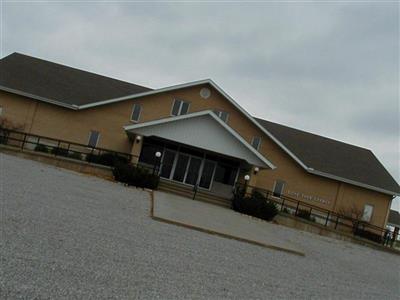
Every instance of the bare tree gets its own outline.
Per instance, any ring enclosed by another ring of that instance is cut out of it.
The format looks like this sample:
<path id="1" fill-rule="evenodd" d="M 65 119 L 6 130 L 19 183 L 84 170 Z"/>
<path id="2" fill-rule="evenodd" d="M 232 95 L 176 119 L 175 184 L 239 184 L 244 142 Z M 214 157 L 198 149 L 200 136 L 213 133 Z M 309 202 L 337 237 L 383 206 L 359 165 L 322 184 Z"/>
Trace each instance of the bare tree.
<path id="1" fill-rule="evenodd" d="M 10 133 L 14 130 L 23 130 L 24 128 L 24 126 L 25 125 L 16 123 L 4 117 L 1 117 L 0 115 L 0 143 L 7 144 Z"/>
<path id="2" fill-rule="evenodd" d="M 366 221 L 362 220 L 364 213 L 364 211 L 363 210 L 359 208 L 353 203 L 352 206 L 348 207 L 342 207 L 338 209 L 338 213 L 350 219 L 352 223 L 353 229 L 355 231 Z"/>
<path id="3" fill-rule="evenodd" d="M 343 215 L 349 218 L 355 219 L 357 220 L 361 220 L 363 216 L 363 210 L 359 208 L 353 203 L 351 207 L 342 207 L 338 209 L 338 212 Z"/>

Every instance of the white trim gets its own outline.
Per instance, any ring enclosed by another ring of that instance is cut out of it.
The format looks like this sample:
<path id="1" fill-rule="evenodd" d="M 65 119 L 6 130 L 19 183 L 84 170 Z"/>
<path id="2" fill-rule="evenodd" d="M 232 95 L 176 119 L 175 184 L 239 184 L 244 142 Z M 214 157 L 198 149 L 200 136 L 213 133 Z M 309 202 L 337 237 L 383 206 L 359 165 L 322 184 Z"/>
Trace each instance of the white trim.
<path id="1" fill-rule="evenodd" d="M 229 117 L 230 116 L 229 112 L 223 110 L 215 109 L 213 111 L 220 119 L 226 123 L 228 123 Z M 223 120 L 222 118 L 222 114 L 225 113 L 226 115 L 226 120 Z"/>
<path id="2" fill-rule="evenodd" d="M 257 151 L 245 140 L 237 133 L 223 121 L 210 110 L 204 110 L 206 111 L 201 111 L 189 114 L 188 114 L 160 119 L 138 124 L 127 125 L 123 127 L 125 131 L 128 131 L 143 127 L 167 123 L 179 120 L 187 119 L 200 116 L 209 115 L 222 126 L 232 135 L 237 139 L 249 150 L 259 159 L 266 164 L 269 168 L 274 169 L 277 167 Z"/>
<path id="3" fill-rule="evenodd" d="M 372 190 L 386 194 L 394 196 L 400 196 L 400 193 L 376 187 L 366 184 L 355 181 L 337 176 L 313 169 L 314 168 L 307 168 L 306 171 L 312 174 L 331 179 L 339 181 L 364 188 Z"/>
<path id="4" fill-rule="evenodd" d="M 202 80 L 176 85 L 158 89 L 117 98 L 96 102 L 79 106 L 69 106 L 55 101 L 42 99 L 44 101 L 63 106 L 70 108 L 79 110 L 98 106 L 117 102 L 151 95 L 174 90 L 205 84 L 209 84 L 225 97 L 229 101 L 241 112 L 263 132 L 270 138 L 290 156 L 306 170 L 307 170 L 307 166 L 288 149 L 277 139 L 268 131 L 262 126 L 248 113 L 237 103 L 224 91 L 215 83 L 210 79 Z M 30 95 L 27 97 L 35 98 L 39 100 L 37 96 Z"/>
<path id="5" fill-rule="evenodd" d="M 253 148 L 255 148 L 258 152 L 261 146 L 262 138 L 259 136 L 253 136 L 251 141 L 251 145 L 253 146 Z M 259 142 L 257 146 L 258 147 L 255 147 L 253 145 L 255 137 L 256 138 L 260 139 L 259 140 Z"/>
<path id="6" fill-rule="evenodd" d="M 184 114 L 188 114 L 190 109 L 191 103 L 191 102 L 182 99 L 176 98 L 174 98 L 174 100 L 172 104 L 171 109 L 170 115 L 171 117 L 178 116 L 182 115 L 182 108 L 184 103 L 186 103 L 188 104 L 188 108 L 186 113 Z M 179 100 L 180 104 L 178 110 L 177 115 L 174 115 L 173 113 L 173 109 L 177 100 L 178 102 Z"/>
<path id="7" fill-rule="evenodd" d="M 274 183 L 272 191 L 272 197 L 280 199 L 283 194 L 283 193 L 286 183 L 284 180 L 283 180 L 278 179 L 274 180 Z M 276 185 L 278 181 L 283 183 L 282 190 L 281 188 L 280 194 L 281 195 L 277 196 L 274 195 L 275 191 Z"/>
<path id="8" fill-rule="evenodd" d="M 9 88 L 2 86 L 0 86 L 0 90 L 23 96 L 37 100 L 48 103 L 60 106 L 67 108 L 69 108 L 74 110 L 78 110 L 80 108 L 79 107 L 75 105 L 71 105 L 67 104 L 54 100 L 42 97 L 28 93 L 21 91 Z"/>
<path id="9" fill-rule="evenodd" d="M 110 99 L 83 105 L 79 106 L 79 109 L 84 109 L 97 106 L 108 104 L 121 101 L 147 96 L 160 93 L 165 92 L 171 91 L 179 89 L 208 83 L 211 84 L 212 81 L 209 79 L 204 79 L 206 80 L 202 80 L 181 84 L 175 85 L 158 89 L 148 91 L 140 93 L 125 96 L 117 98 Z"/>
<path id="10" fill-rule="evenodd" d="M 373 217 L 375 209 L 375 206 L 371 204 L 367 203 L 365 205 L 364 203 L 363 214 L 361 217 L 361 220 L 366 222 L 370 223 Z M 372 209 L 372 211 L 369 219 L 367 220 L 364 219 L 365 214 L 365 210 L 367 206 L 371 207 Z"/>
<path id="11" fill-rule="evenodd" d="M 181 84 L 159 89 L 141 93 L 103 101 L 98 102 L 85 105 L 79 106 L 79 109 L 83 109 L 96 106 L 107 104 L 130 99 L 151 95 L 174 90 L 205 84 L 209 84 L 225 97 L 229 101 L 254 124 L 288 154 L 307 171 L 307 166 L 277 139 L 268 131 L 262 126 L 248 113 L 237 103 L 224 91 L 215 83 L 210 79 L 201 80 L 182 84 Z"/>
<path id="12" fill-rule="evenodd" d="M 205 84 L 209 84 L 225 97 L 229 101 L 255 125 L 293 159 L 305 170 L 310 173 L 343 182 L 380 192 L 391 195 L 400 196 L 400 193 L 387 190 L 358 182 L 341 177 L 314 170 L 305 165 L 301 160 L 284 145 L 273 135 L 261 125 L 223 90 L 215 83 L 210 79 L 205 79 L 192 82 L 170 86 L 158 89 L 126 96 L 101 101 L 83 105 L 80 106 L 64 104 L 54 100 L 48 99 L 20 91 L 11 89 L 1 86 L 0 85 L 0 90 L 2 90 L 53 104 L 76 110 L 79 110 L 122 101 L 151 95 L 180 89 Z"/>
<path id="13" fill-rule="evenodd" d="M 140 122 L 141 115 L 142 111 L 142 107 L 143 108 L 141 104 L 135 103 L 132 106 L 132 108 L 130 117 L 130 121 L 136 123 Z M 134 110 L 134 108 L 137 106 L 141 107 L 140 108 L 139 115 L 137 120 L 133 120 L 132 117 Z"/>
<path id="14" fill-rule="evenodd" d="M 203 84 L 209 84 L 225 97 L 229 101 L 265 134 L 300 165 L 303 169 L 312 174 L 313 174 L 343 182 L 358 186 L 372 190 L 387 194 L 392 195 L 400 196 L 400 193 L 387 190 L 358 182 L 341 177 L 329 174 L 319 171 L 315 171 L 314 169 L 307 166 L 293 153 L 285 146 L 273 135 L 261 125 L 248 113 L 226 93 L 217 85 L 210 79 L 205 79 L 207 80 L 202 80 L 184 84 L 173 86 L 163 89 L 152 91 L 154 93 L 168 91 Z"/>
<path id="15" fill-rule="evenodd" d="M 90 148 L 96 148 L 98 144 L 100 137 L 100 132 L 96 130 L 91 130 L 90 129 L 88 138 L 87 142 L 87 146 Z M 93 146 L 89 145 L 90 139 L 92 132 L 97 132 L 98 134 L 96 141 L 96 142 L 95 146 Z"/>

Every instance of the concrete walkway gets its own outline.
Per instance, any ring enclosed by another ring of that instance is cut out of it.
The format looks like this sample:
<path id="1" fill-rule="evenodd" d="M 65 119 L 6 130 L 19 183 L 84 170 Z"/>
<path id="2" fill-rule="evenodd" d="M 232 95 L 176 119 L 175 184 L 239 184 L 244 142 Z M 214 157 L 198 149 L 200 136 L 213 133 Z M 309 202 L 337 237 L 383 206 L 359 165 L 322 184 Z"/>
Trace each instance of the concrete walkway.
<path id="1" fill-rule="evenodd" d="M 297 245 L 293 243 L 283 236 L 278 235 L 280 226 L 255 218 L 235 212 L 231 209 L 218 206 L 204 202 L 192 200 L 184 197 L 158 191 L 154 191 L 151 214 L 154 219 L 171 223 L 206 232 L 258 245 L 265 247 L 300 255 L 305 255 L 302 249 Z"/>

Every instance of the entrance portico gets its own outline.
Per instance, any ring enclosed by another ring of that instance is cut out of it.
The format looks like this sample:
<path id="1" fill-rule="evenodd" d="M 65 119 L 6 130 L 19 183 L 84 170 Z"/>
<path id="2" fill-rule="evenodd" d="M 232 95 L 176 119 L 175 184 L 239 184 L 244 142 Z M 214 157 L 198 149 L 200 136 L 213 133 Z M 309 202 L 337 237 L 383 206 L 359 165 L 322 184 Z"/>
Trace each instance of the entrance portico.
<path id="1" fill-rule="evenodd" d="M 195 113 L 167 118 L 154 121 L 131 125 L 123 127 L 133 142 L 133 147 L 141 146 L 138 164 L 156 165 L 161 178 L 189 186 L 194 186 L 221 196 L 231 196 L 232 188 L 237 180 L 240 172 L 247 171 L 254 166 L 261 168 L 275 168 L 273 164 L 264 157 L 211 111 L 204 111 Z M 156 159 L 155 152 L 162 152 L 161 159 Z"/>

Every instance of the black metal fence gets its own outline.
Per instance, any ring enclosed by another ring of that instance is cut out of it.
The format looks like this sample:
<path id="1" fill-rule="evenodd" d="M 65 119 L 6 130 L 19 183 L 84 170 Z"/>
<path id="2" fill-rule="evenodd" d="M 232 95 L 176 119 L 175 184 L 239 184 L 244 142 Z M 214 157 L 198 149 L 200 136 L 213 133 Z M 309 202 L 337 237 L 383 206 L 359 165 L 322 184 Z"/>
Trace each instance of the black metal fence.
<path id="1" fill-rule="evenodd" d="M 28 150 L 46 153 L 55 157 L 59 156 L 71 159 L 83 161 L 90 163 L 108 166 L 112 166 L 117 162 L 130 162 L 134 156 L 130 154 L 97 147 L 91 147 L 87 145 L 72 142 L 28 133 L 0 128 L 0 144 L 4 144 L 10 146 L 17 147 L 23 150 Z"/>
<path id="2" fill-rule="evenodd" d="M 327 227 L 342 231 L 349 232 L 356 236 L 357 236 L 388 246 L 393 246 L 393 244 L 396 240 L 398 235 L 397 231 L 382 228 L 361 220 L 357 219 L 326 209 L 283 195 L 277 196 L 272 191 L 251 186 L 237 183 L 235 187 L 234 194 L 236 196 L 250 196 L 254 193 L 262 194 L 266 201 L 274 202 L 280 211 L 321 225 Z"/>

